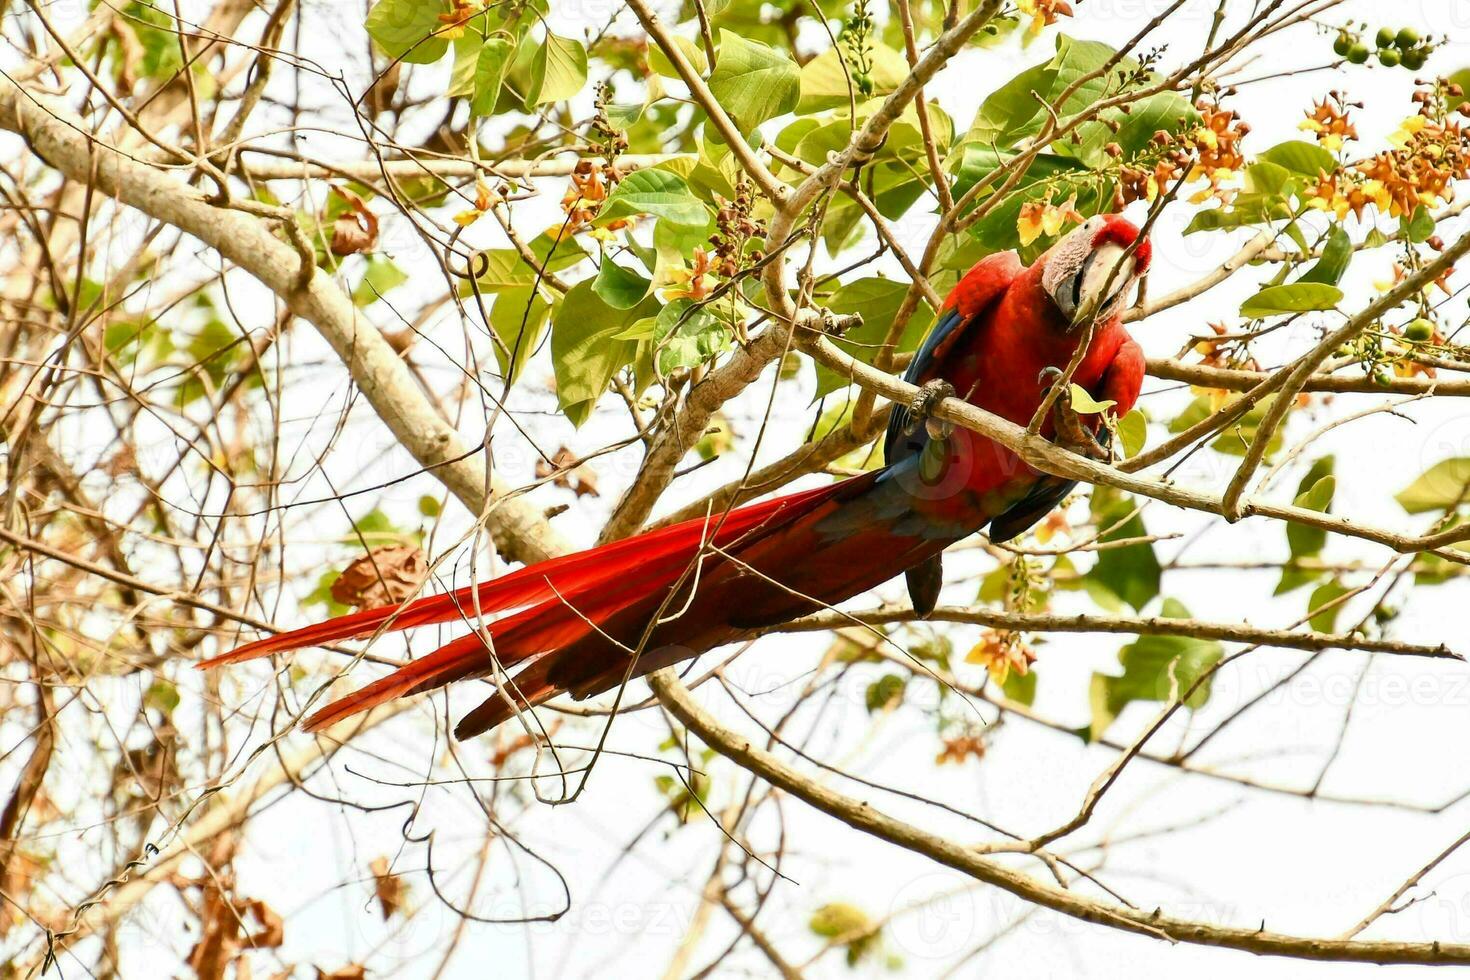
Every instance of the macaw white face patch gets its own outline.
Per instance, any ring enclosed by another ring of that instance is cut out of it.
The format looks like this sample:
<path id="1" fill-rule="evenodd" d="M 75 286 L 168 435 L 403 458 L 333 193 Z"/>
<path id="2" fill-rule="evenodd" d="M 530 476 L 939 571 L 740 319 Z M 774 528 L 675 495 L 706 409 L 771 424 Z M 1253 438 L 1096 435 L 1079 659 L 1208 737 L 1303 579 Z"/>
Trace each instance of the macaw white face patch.
<path id="1" fill-rule="evenodd" d="M 1135 258 L 1120 244 L 1109 240 L 1095 246 L 1094 242 L 1103 226 L 1103 218 L 1092 218 L 1059 242 L 1047 257 L 1041 283 L 1065 318 L 1076 326 L 1090 317 L 1113 314 L 1134 280 L 1136 267 Z"/>

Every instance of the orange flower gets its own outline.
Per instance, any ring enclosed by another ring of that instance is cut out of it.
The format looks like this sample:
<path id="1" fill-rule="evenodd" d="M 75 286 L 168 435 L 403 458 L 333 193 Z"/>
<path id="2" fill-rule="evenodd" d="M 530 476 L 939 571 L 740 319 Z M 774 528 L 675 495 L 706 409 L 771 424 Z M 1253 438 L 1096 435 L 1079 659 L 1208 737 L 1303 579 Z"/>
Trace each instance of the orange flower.
<path id="1" fill-rule="evenodd" d="M 936 755 L 935 763 L 941 765 L 951 763 L 960 764 L 972 757 L 978 761 L 984 758 L 987 747 L 980 734 L 966 734 L 943 740 L 941 751 Z"/>
<path id="2" fill-rule="evenodd" d="M 1030 245 L 1044 234 L 1050 237 L 1055 237 L 1068 222 L 1079 223 L 1086 219 L 1076 209 L 1076 194 L 1060 205 L 1052 205 L 1049 197 L 1043 201 L 1032 201 L 1024 203 L 1016 223 L 1021 245 Z"/>
<path id="3" fill-rule="evenodd" d="M 705 278 L 712 270 L 712 261 L 703 247 L 695 247 L 691 266 L 687 268 L 677 268 L 669 270 L 668 275 L 671 284 L 664 289 L 665 298 L 671 301 L 678 298 L 687 298 L 697 302 L 707 297 L 711 291 L 711 287 Z"/>
<path id="4" fill-rule="evenodd" d="M 1040 33 L 1045 27 L 1054 23 L 1062 16 L 1073 17 L 1073 7 L 1065 0 L 1018 0 L 1017 7 L 1020 12 L 1033 18 L 1027 32 L 1033 36 Z"/>
<path id="5" fill-rule="evenodd" d="M 436 31 L 436 36 L 448 40 L 458 39 L 465 34 L 465 25 L 475 16 L 481 12 L 480 6 L 472 0 L 453 0 L 452 9 L 448 12 L 437 14 L 437 20 L 447 26 Z"/>
<path id="6" fill-rule="evenodd" d="M 1334 152 L 1342 148 L 1344 141 L 1358 137 L 1355 127 L 1349 120 L 1348 112 L 1349 104 L 1343 101 L 1340 92 L 1330 92 L 1327 97 L 1318 102 L 1300 125 L 1300 129 L 1314 133 L 1318 142 L 1325 148 Z"/>
<path id="7" fill-rule="evenodd" d="M 1010 630 L 986 630 L 965 658 L 965 662 L 983 664 L 994 681 L 1003 685 L 1012 670 L 1023 676 L 1029 672 L 1030 665 L 1037 659 L 1035 654 L 1025 642 L 1021 634 Z"/>

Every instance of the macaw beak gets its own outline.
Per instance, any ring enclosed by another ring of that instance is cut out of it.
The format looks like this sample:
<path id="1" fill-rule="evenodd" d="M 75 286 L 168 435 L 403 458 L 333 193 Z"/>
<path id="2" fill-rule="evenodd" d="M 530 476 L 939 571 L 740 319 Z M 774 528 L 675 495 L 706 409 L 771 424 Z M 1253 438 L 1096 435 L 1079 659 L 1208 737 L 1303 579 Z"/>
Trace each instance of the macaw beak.
<path id="1" fill-rule="evenodd" d="M 1125 248 L 1113 242 L 1107 242 L 1088 253 L 1075 274 L 1060 281 L 1052 295 L 1053 301 L 1074 330 L 1088 323 L 1104 311 L 1111 312 L 1122 299 L 1135 279 L 1135 261 Z"/>

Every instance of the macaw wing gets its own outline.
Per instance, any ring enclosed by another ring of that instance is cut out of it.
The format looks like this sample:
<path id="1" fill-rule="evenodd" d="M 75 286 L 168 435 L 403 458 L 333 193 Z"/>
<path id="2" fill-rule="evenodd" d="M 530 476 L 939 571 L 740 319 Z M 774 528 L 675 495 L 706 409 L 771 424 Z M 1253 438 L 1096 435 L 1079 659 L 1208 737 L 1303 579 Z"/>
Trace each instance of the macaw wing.
<path id="1" fill-rule="evenodd" d="M 992 254 L 977 262 L 957 284 L 946 299 L 938 320 L 916 352 L 904 376 L 905 381 L 917 385 L 944 376 L 949 354 L 968 332 L 998 301 L 1013 281 L 1025 269 L 1014 250 Z M 906 405 L 895 405 L 891 413 L 884 444 L 885 462 L 890 465 L 921 452 L 928 437 L 921 427 L 910 434 L 911 415 Z"/>
<path id="2" fill-rule="evenodd" d="M 1041 520 L 1065 499 L 1075 488 L 1078 482 L 1058 477 L 1048 476 L 1040 479 L 1027 495 L 990 521 L 987 533 L 991 540 L 998 543 L 1013 539 Z M 1097 441 L 1105 448 L 1110 444 L 1111 432 L 1105 427 L 1100 427 L 1096 435 Z"/>

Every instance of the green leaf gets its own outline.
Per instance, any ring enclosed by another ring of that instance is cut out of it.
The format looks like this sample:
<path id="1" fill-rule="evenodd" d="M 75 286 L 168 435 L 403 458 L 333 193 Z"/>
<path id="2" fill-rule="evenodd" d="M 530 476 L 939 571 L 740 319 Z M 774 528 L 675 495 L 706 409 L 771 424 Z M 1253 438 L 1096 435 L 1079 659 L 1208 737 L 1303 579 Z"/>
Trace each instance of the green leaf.
<path id="1" fill-rule="evenodd" d="M 749 133 L 766 120 L 796 109 L 800 93 L 800 70 L 784 51 L 721 29 L 717 65 L 709 80 L 709 86 L 719 103 L 733 118 L 743 132 Z"/>
<path id="2" fill-rule="evenodd" d="M 872 91 L 868 96 L 857 90 L 856 84 L 850 85 L 841 52 L 836 48 L 828 48 L 800 68 L 800 97 L 795 111 L 804 114 L 838 108 L 847 108 L 851 92 L 853 102 L 861 103 L 869 98 L 889 95 L 909 75 L 909 69 L 905 58 L 898 50 L 883 44 L 874 44 L 872 54 L 872 69 L 869 74 L 872 82 Z"/>
<path id="3" fill-rule="evenodd" d="M 483 40 L 478 32 L 470 30 L 452 41 L 452 46 L 454 55 L 449 82 L 445 94 L 452 97 L 471 96 L 474 90 L 477 61 Z"/>
<path id="4" fill-rule="evenodd" d="M 1106 593 L 1139 610 L 1158 595 L 1162 570 L 1150 542 L 1141 542 L 1098 550 L 1097 561 L 1085 577 L 1085 583 L 1104 589 Z M 1091 504 L 1092 519 L 1101 534 L 1099 542 L 1146 537 L 1148 532 L 1132 497 L 1109 488 L 1098 486 L 1093 489 Z"/>
<path id="5" fill-rule="evenodd" d="M 356 548 L 361 548 L 365 540 L 369 548 L 385 543 L 401 539 L 404 535 L 381 509 L 374 508 L 353 521 L 353 531 L 340 538 L 340 543 Z"/>
<path id="6" fill-rule="evenodd" d="M 1470 496 L 1470 457 L 1457 457 L 1440 461 L 1423 473 L 1407 487 L 1394 496 L 1407 512 L 1412 514 L 1433 511 L 1440 511 L 1458 506 Z"/>
<path id="7" fill-rule="evenodd" d="M 1336 620 L 1342 609 L 1342 604 L 1328 606 L 1333 601 L 1352 591 L 1334 580 L 1325 583 L 1314 590 L 1308 602 L 1309 622 L 1310 628 L 1319 632 L 1333 632 L 1336 627 Z"/>
<path id="8" fill-rule="evenodd" d="M 679 368 L 696 366 L 723 352 L 733 340 L 733 332 L 729 325 L 713 314 L 709 306 L 701 306 L 686 298 L 680 298 L 667 305 L 658 313 L 655 324 L 655 335 L 658 372 L 664 376 Z"/>
<path id="9" fill-rule="evenodd" d="M 630 310 L 618 311 L 609 306 L 595 293 L 591 280 L 583 280 L 566 294 L 554 316 L 551 345 L 559 404 L 573 424 L 579 426 L 589 417 L 595 404 L 616 372 L 633 361 L 637 351 L 637 342 L 615 339 L 632 321 L 656 314 L 659 308 L 657 301 L 649 299 Z"/>
<path id="10" fill-rule="evenodd" d="M 1250 318 L 1261 318 L 1276 315 L 1334 309 L 1344 296 L 1343 291 L 1335 286 L 1313 282 L 1298 282 L 1267 287 L 1241 304 L 1240 315 Z"/>
<path id="11" fill-rule="evenodd" d="M 1154 82 L 1157 76 L 1141 69 L 1135 58 L 1120 58 L 1110 71 L 1101 71 L 1118 53 L 1107 44 L 1058 35 L 1054 56 L 1047 62 L 1030 67 L 1011 79 L 985 99 L 967 134 L 966 141 L 1008 150 L 1024 137 L 1036 135 L 1047 120 L 1045 106 L 1053 101 L 1076 82 L 1077 88 L 1056 111 L 1063 121 L 1104 99 Z M 1104 109 L 1098 118 L 1081 124 L 1074 138 L 1056 143 L 1056 153 L 1074 158 L 1093 169 L 1104 161 L 1106 144 L 1116 141 L 1129 155 L 1142 150 L 1157 131 L 1177 132 L 1195 123 L 1199 114 L 1177 93 L 1165 92 L 1136 99 L 1126 113 L 1117 108 Z"/>
<path id="12" fill-rule="evenodd" d="M 1333 457 L 1326 456 L 1316 462 L 1301 483 L 1294 502 L 1297 507 L 1323 513 L 1328 512 L 1335 492 L 1335 478 L 1331 473 L 1333 466 Z M 1328 532 L 1324 529 L 1289 521 L 1286 532 L 1292 558 L 1310 557 L 1319 554 L 1325 545 Z"/>
<path id="13" fill-rule="evenodd" d="M 614 309 L 625 310 L 638 305 L 647 295 L 652 284 L 650 280 L 606 257 L 603 261 L 592 287 L 602 300 Z"/>
<path id="14" fill-rule="evenodd" d="M 473 97 L 471 103 L 471 112 L 476 115 L 489 115 L 493 113 L 506 76 L 515 54 L 515 45 L 510 39 L 496 35 L 486 39 L 476 59 L 473 78 Z"/>
<path id="15" fill-rule="evenodd" d="M 1076 382 L 1069 385 L 1069 393 L 1072 410 L 1078 414 L 1087 415 L 1099 414 L 1106 411 L 1118 403 L 1114 400 L 1096 401 L 1090 393 Z"/>
<path id="16" fill-rule="evenodd" d="M 698 75 L 702 76 L 707 72 L 708 64 L 704 48 L 691 39 L 675 34 L 672 39 Z M 680 75 L 661 48 L 655 44 L 649 44 L 647 57 L 649 65 L 655 74 L 672 79 L 681 79 Z"/>
<path id="17" fill-rule="evenodd" d="M 1138 454 L 1144 447 L 1147 437 L 1147 418 L 1141 409 L 1134 409 L 1116 423 L 1124 458 L 1130 458 Z"/>
<path id="18" fill-rule="evenodd" d="M 646 108 L 645 103 L 631 103 L 629 104 L 610 104 L 605 107 L 605 112 L 610 123 L 618 129 L 626 130 L 632 127 L 641 119 Z"/>
<path id="19" fill-rule="evenodd" d="M 1281 577 L 1272 595 L 1283 595 L 1303 586 L 1316 581 L 1321 577 L 1321 573 L 1317 571 L 1312 571 L 1289 565 L 1283 568 Z"/>
<path id="20" fill-rule="evenodd" d="M 527 95 L 528 104 L 536 105 L 568 99 L 580 92 L 586 84 L 588 65 L 587 51 L 581 42 L 548 32 L 543 43 L 536 51 L 532 61 L 529 88 Z"/>
<path id="21" fill-rule="evenodd" d="M 354 303 L 359 306 L 369 306 L 384 294 L 407 281 L 408 277 L 393 261 L 381 255 L 373 255 L 368 257 L 363 277 L 354 289 L 352 295 Z"/>
<path id="22" fill-rule="evenodd" d="M 515 248 L 484 250 L 476 256 L 474 266 L 482 270 L 477 279 L 481 291 L 493 292 L 501 289 L 535 284 L 542 275 Z M 586 253 L 570 234 L 559 239 L 555 228 L 538 236 L 527 244 L 528 249 L 541 268 L 548 272 L 557 272 L 575 265 L 586 257 Z M 460 291 L 468 296 L 470 291 L 467 286 Z"/>
<path id="23" fill-rule="evenodd" d="M 1124 707 L 1135 701 L 1163 702 L 1168 700 L 1173 691 L 1183 696 L 1198 680 L 1215 667 L 1223 656 L 1223 647 L 1216 641 L 1183 636 L 1151 635 L 1145 634 L 1121 649 L 1117 657 L 1124 668 L 1121 676 L 1094 673 L 1090 690 L 1092 717 L 1090 736 L 1094 739 L 1102 737 Z M 1195 711 L 1209 699 L 1212 684 L 1207 680 L 1185 699 L 1186 706 Z M 1171 618 L 1188 618 L 1188 610 L 1176 600 L 1167 599 L 1161 615 Z"/>
<path id="24" fill-rule="evenodd" d="M 1447 98 L 1446 107 L 1448 111 L 1453 111 L 1466 101 L 1470 101 L 1470 68 L 1463 68 L 1449 75 L 1447 80 L 1451 83 L 1459 86 L 1463 94 L 1460 96 Z"/>
<path id="25" fill-rule="evenodd" d="M 1035 698 L 1037 682 L 1036 670 L 1032 668 L 1023 674 L 1014 670 L 1010 671 L 1001 686 L 1002 691 L 1007 699 L 1029 707 L 1033 704 Z"/>
<path id="26" fill-rule="evenodd" d="M 1214 440 L 1211 444 L 1212 449 L 1225 455 L 1244 456 L 1250 445 L 1256 438 L 1259 427 L 1275 396 L 1271 395 L 1264 398 Z M 1266 449 L 1264 458 L 1269 460 L 1281 447 L 1284 436 L 1283 432 L 1284 426 L 1277 426 Z"/>
<path id="27" fill-rule="evenodd" d="M 605 201 L 596 218 L 597 225 L 605 225 L 613 220 L 647 213 L 675 225 L 691 228 L 703 228 L 709 220 L 709 210 L 690 190 L 687 181 L 678 175 L 663 169 L 645 169 L 634 172 L 623 179 Z"/>
<path id="28" fill-rule="evenodd" d="M 1350 238 L 1340 225 L 1334 224 L 1322 249 L 1321 256 L 1311 269 L 1298 279 L 1297 283 L 1320 283 L 1335 287 L 1341 280 L 1353 256 L 1353 246 Z"/>
<path id="29" fill-rule="evenodd" d="M 302 600 L 307 606 L 318 605 L 325 606 L 328 616 L 338 616 L 349 611 L 348 607 L 338 602 L 332 598 L 331 589 L 341 573 L 338 569 L 328 569 L 320 574 L 315 588 Z"/>
<path id="30" fill-rule="evenodd" d="M 1146 149 L 1158 131 L 1175 133 L 1195 125 L 1199 119 L 1198 111 L 1181 95 L 1171 92 L 1161 92 L 1133 103 L 1128 113 L 1117 120 L 1120 124 L 1116 134 L 1108 126 L 1089 123 L 1083 130 L 1085 137 L 1079 157 L 1090 166 L 1100 165 L 1107 143 L 1116 142 L 1127 155 L 1140 153 Z"/>
<path id="31" fill-rule="evenodd" d="M 122 14 L 128 26 L 138 38 L 143 50 L 142 56 L 137 66 L 139 74 L 150 79 L 163 80 L 175 78 L 182 68 L 183 60 L 177 36 L 172 29 L 172 18 L 151 2 L 134 2 L 123 7 Z"/>
<path id="32" fill-rule="evenodd" d="M 1016 222 L 1025 203 L 1051 195 L 1055 199 L 1065 199 L 1076 193 L 1078 210 L 1085 214 L 1095 213 L 1105 206 L 1099 193 L 1101 186 L 1088 169 L 1075 160 L 1055 154 L 1042 154 L 1035 159 L 1000 202 L 989 204 L 992 210 L 972 228 L 972 240 L 945 260 L 946 266 L 966 266 L 986 254 L 1012 248 L 1020 249 L 1023 259 L 1032 259 L 1051 242 L 1044 237 L 1026 248 L 1020 245 Z M 961 196 L 977 182 L 1014 157 L 1013 153 L 1000 153 L 982 145 L 965 145 L 954 194 Z M 991 197 L 988 189 L 977 196 L 977 204 Z"/>
<path id="33" fill-rule="evenodd" d="M 497 295 L 489 315 L 490 325 L 498 341 L 493 346 L 501 372 L 512 383 L 518 378 L 527 361 L 539 345 L 551 307 L 531 285 L 504 289 Z"/>
<path id="34" fill-rule="evenodd" d="M 967 134 L 967 142 L 972 138 L 981 143 L 1009 147 L 1019 138 L 1028 134 L 1028 128 L 1042 111 L 1042 103 L 1050 101 L 1049 94 L 1062 87 L 1058 80 L 1061 68 L 1074 53 L 1075 46 L 1070 37 L 1059 35 L 1056 42 L 1056 55 L 1046 62 L 1030 67 L 1008 81 L 984 100 Z M 1085 48 L 1075 52 L 1084 61 L 1091 61 L 1089 50 Z M 1096 49 L 1107 48 L 1098 43 Z"/>
<path id="35" fill-rule="evenodd" d="M 894 708 L 901 704 L 905 688 L 905 679 L 893 674 L 887 674 L 868 686 L 865 696 L 865 702 L 869 714 L 873 714 Z"/>
<path id="36" fill-rule="evenodd" d="M 178 706 L 181 700 L 179 692 L 175 685 L 166 679 L 160 677 L 151 684 L 144 693 L 143 701 L 146 706 L 153 708 L 166 716 L 170 716 Z"/>
<path id="37" fill-rule="evenodd" d="M 1214 208 L 1197 212 L 1186 227 L 1184 233 L 1189 234 L 1205 231 L 1228 230 L 1292 217 L 1292 210 L 1279 196 L 1257 193 L 1243 193 L 1236 196 L 1230 208 Z"/>
<path id="38" fill-rule="evenodd" d="M 842 286 L 825 301 L 829 309 L 840 314 L 861 314 L 864 321 L 862 326 L 849 330 L 842 338 L 835 338 L 836 344 L 856 359 L 871 365 L 877 356 L 907 290 L 907 283 L 879 277 L 867 277 L 854 280 Z M 896 352 L 915 351 L 932 322 L 932 314 L 922 302 L 897 342 Z M 816 398 L 846 386 L 847 380 L 819 364 L 816 369 L 817 381 Z"/>
<path id="39" fill-rule="evenodd" d="M 390 58 L 412 64 L 431 64 L 438 61 L 448 50 L 449 41 L 436 33 L 446 26 L 438 20 L 438 15 L 447 11 L 445 5 L 437 0 L 378 0 L 368 13 L 365 24 L 367 32 Z"/>
<path id="40" fill-rule="evenodd" d="M 1414 210 L 1413 216 L 1400 219 L 1401 234 L 1409 241 L 1416 243 L 1424 242 L 1435 233 L 1436 223 L 1428 208 L 1421 205 Z"/>
<path id="41" fill-rule="evenodd" d="M 1295 175 L 1315 181 L 1321 172 L 1332 173 L 1337 169 L 1337 162 L 1332 153 L 1315 144 L 1300 140 L 1290 140 L 1272 147 L 1259 154 L 1257 158 L 1283 168 Z"/>

